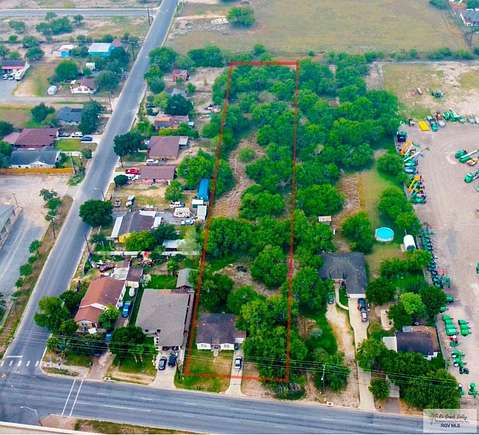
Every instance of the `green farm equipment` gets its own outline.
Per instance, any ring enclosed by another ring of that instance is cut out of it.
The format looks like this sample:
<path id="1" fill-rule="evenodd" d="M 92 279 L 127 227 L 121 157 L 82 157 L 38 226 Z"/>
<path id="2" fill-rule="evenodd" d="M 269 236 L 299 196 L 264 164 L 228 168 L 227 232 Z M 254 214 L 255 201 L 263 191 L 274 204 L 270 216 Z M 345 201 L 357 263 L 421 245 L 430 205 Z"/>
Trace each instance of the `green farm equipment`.
<path id="1" fill-rule="evenodd" d="M 464 180 L 466 183 L 470 183 L 472 182 L 479 178 L 479 170 L 472 172 L 467 173 L 465 177 L 464 176 Z"/>
<path id="2" fill-rule="evenodd" d="M 464 388 L 463 388 L 462 384 L 459 384 L 458 387 L 459 393 L 462 398 L 465 394 Z"/>
<path id="3" fill-rule="evenodd" d="M 473 151 L 465 154 L 460 157 L 458 159 L 460 163 L 465 163 L 473 159 L 470 157 L 479 151 L 479 149 L 477 149 Z"/>
<path id="4" fill-rule="evenodd" d="M 440 90 L 433 90 L 432 92 L 431 90 L 431 95 L 435 98 L 439 99 L 444 97 L 444 92 Z"/>
<path id="5" fill-rule="evenodd" d="M 446 294 L 446 302 L 449 303 L 453 303 L 455 300 L 453 296 L 449 294 Z"/>
<path id="6" fill-rule="evenodd" d="M 476 398 L 476 397 L 479 393 L 477 389 L 477 387 L 475 383 L 470 383 L 469 385 L 469 389 L 468 394 Z"/>
<path id="7" fill-rule="evenodd" d="M 463 149 L 456 151 L 455 156 L 455 158 L 459 160 L 462 157 L 467 154 L 467 150 Z"/>

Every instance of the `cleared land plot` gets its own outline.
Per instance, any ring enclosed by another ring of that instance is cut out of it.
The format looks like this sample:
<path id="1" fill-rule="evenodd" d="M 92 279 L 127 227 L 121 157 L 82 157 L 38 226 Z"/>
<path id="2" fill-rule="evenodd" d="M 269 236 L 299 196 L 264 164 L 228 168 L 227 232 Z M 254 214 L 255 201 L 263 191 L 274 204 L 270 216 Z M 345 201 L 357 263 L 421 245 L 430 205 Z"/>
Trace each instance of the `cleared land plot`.
<path id="1" fill-rule="evenodd" d="M 467 172 L 478 169 L 457 162 L 454 157 L 455 151 L 461 148 L 472 150 L 477 147 L 477 137 L 479 133 L 479 126 L 454 124 L 448 124 L 445 128 L 436 133 L 422 133 L 416 128 L 409 128 L 410 137 L 424 149 L 423 157 L 419 162 L 419 170 L 424 179 L 428 200 L 427 204 L 416 206 L 416 211 L 422 221 L 430 224 L 434 233 L 433 238 L 434 252 L 438 259 L 439 268 L 445 269 L 451 277 L 453 288 L 447 291 L 457 297 L 457 302 L 449 306 L 447 313 L 456 320 L 463 319 L 471 322 L 472 335 L 458 338 L 461 345 L 457 348 L 465 353 L 470 375 L 458 375 L 457 368 L 451 367 L 451 373 L 458 376 L 458 381 L 466 385 L 479 379 L 479 359 L 477 351 L 479 347 L 479 306 L 477 302 L 479 298 L 479 280 L 475 268 L 479 258 L 479 234 L 476 230 L 479 221 L 478 206 L 479 193 L 474 190 L 478 182 L 467 184 L 462 180 Z M 444 339 L 442 321 L 440 323 L 441 335 Z M 445 348 L 450 352 L 451 348 L 446 344 Z"/>
<path id="2" fill-rule="evenodd" d="M 8 9 L 21 8 L 109 8 L 132 7 L 141 7 L 141 3 L 136 0 L 2 0 L 2 8 Z M 148 5 L 152 8 L 159 6 L 160 1 L 149 1 Z"/>
<path id="3" fill-rule="evenodd" d="M 276 0 L 272 1 L 252 0 L 250 5 L 254 8 L 257 25 L 249 30 L 236 30 L 228 26 L 212 26 L 210 22 L 215 15 L 225 15 L 227 8 L 223 5 L 198 5 L 192 4 L 185 6 L 180 15 L 188 17 L 187 21 L 191 26 L 185 26 L 184 20 L 178 20 L 169 44 L 183 52 L 210 43 L 216 44 L 227 49 L 238 50 L 252 47 L 258 42 L 278 53 L 303 54 L 311 50 L 318 51 L 341 50 L 353 52 L 362 52 L 370 50 L 394 51 L 415 48 L 422 50 L 432 50 L 442 47 L 457 49 L 466 48 L 460 31 L 446 14 L 430 6 L 427 0 L 362 0 L 358 8 L 358 1 L 352 0 Z M 198 19 L 198 15 L 208 14 L 211 18 L 203 20 Z"/>
<path id="4" fill-rule="evenodd" d="M 383 64 L 384 87 L 398 96 L 403 106 L 403 114 L 419 118 L 429 114 L 433 111 L 444 111 L 450 108 L 461 114 L 479 114 L 479 64 L 459 62 L 417 63 Z M 431 96 L 432 90 L 442 90 L 446 95 L 439 100 Z M 422 96 L 417 93 L 418 88 L 422 91 Z"/>
<path id="5" fill-rule="evenodd" d="M 19 84 L 14 94 L 16 96 L 44 96 L 47 94 L 47 90 L 50 85 L 47 79 L 54 74 L 54 70 L 58 63 L 56 62 L 47 62 L 45 63 L 39 63 L 34 65 L 28 70 L 24 79 Z"/>
<path id="6" fill-rule="evenodd" d="M 15 127 L 19 128 L 28 127 L 31 122 L 31 107 L 23 106 L 16 106 L 4 105 L 0 107 L 0 119 L 12 123 Z"/>
<path id="7" fill-rule="evenodd" d="M 91 142 L 82 142 L 78 139 L 59 139 L 55 144 L 55 146 L 58 150 L 68 152 L 75 151 L 79 151 L 89 149 L 93 151 L 96 147 L 96 144 Z"/>

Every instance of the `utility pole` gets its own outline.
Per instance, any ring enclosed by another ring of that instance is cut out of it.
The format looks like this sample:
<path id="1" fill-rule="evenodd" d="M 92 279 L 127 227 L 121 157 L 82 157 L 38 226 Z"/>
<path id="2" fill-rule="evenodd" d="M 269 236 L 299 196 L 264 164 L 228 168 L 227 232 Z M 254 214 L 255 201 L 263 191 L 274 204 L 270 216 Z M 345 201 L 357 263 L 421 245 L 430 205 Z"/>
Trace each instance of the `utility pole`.
<path id="1" fill-rule="evenodd" d="M 151 26 L 151 18 L 150 13 L 149 6 L 147 6 L 147 13 L 148 21 L 148 25 Z"/>
<path id="2" fill-rule="evenodd" d="M 89 256 L 92 254 L 88 240 L 85 234 L 84 237 L 86 244 L 87 250 L 89 254 Z"/>

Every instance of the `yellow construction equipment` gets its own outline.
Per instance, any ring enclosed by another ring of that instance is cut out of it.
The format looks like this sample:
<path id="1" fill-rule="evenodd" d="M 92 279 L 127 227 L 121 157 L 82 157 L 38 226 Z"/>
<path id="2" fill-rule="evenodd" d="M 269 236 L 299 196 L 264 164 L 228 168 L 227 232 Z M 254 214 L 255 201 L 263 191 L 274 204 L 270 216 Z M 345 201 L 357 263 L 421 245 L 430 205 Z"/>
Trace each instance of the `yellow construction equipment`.
<path id="1" fill-rule="evenodd" d="M 400 151 L 401 156 L 402 155 L 405 155 L 413 145 L 413 143 L 410 139 L 403 144 L 403 145 Z"/>
<path id="2" fill-rule="evenodd" d="M 407 189 L 408 193 L 411 193 L 414 188 L 416 184 L 417 183 L 421 180 L 421 176 L 417 175 L 413 177 L 410 184 Z"/>
<path id="3" fill-rule="evenodd" d="M 430 131 L 430 127 L 428 123 L 427 122 L 423 120 L 418 122 L 418 126 L 421 131 Z"/>

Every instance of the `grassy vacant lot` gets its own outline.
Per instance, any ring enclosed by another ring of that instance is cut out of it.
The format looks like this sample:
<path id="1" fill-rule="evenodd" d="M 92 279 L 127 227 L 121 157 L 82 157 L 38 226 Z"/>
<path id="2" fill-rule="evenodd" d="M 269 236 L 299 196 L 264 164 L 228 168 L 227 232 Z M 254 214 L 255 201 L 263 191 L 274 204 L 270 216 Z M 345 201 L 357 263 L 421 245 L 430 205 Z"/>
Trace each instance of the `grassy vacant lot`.
<path id="1" fill-rule="evenodd" d="M 52 76 L 57 63 L 53 62 L 46 62 L 44 63 L 39 63 L 32 66 L 27 72 L 24 79 L 19 84 L 15 92 L 15 96 L 43 96 L 47 95 L 47 90 L 50 85 L 48 81 L 48 77 Z"/>
<path id="2" fill-rule="evenodd" d="M 233 351 L 221 351 L 215 359 L 212 351 L 202 351 L 194 349 L 191 356 L 191 373 L 195 373 L 219 375 L 230 375 L 231 369 Z M 175 379 L 175 385 L 179 388 L 216 392 L 223 392 L 228 388 L 230 380 L 228 378 L 193 376 L 184 376 L 181 380 L 177 372 Z"/>
<path id="3" fill-rule="evenodd" d="M 417 118 L 421 118 L 435 110 L 443 111 L 452 108 L 458 112 L 466 114 L 470 113 L 479 114 L 479 66 L 462 62 L 443 62 L 434 64 L 383 64 L 384 87 L 397 95 L 402 103 L 404 114 Z M 436 99 L 431 96 L 431 90 L 441 90 L 445 93 L 445 97 L 441 99 Z M 417 95 L 416 88 L 422 89 L 422 95 Z"/>
<path id="4" fill-rule="evenodd" d="M 75 423 L 74 429 L 77 431 L 111 434 L 174 434 L 179 433 L 186 434 L 191 432 L 180 431 L 158 428 L 142 426 L 98 420 L 94 420 L 78 419 Z"/>
<path id="5" fill-rule="evenodd" d="M 78 139 L 66 138 L 68 139 L 59 139 L 55 145 L 58 150 L 67 152 L 74 151 L 80 151 L 85 149 L 89 149 L 93 151 L 96 147 L 96 143 L 86 142 L 82 142 Z"/>
<path id="6" fill-rule="evenodd" d="M 171 289 L 175 288 L 176 282 L 176 277 L 172 275 L 151 275 L 151 280 L 148 284 L 148 288 L 159 289 Z"/>
<path id="7" fill-rule="evenodd" d="M 33 127 L 31 120 L 31 107 L 27 106 L 20 106 L 4 105 L 0 107 L 0 119 L 12 123 L 15 127 L 20 128 L 31 126 Z"/>
<path id="8" fill-rule="evenodd" d="M 453 49 L 465 48 L 464 41 L 459 30 L 446 14 L 430 6 L 427 0 L 353 0 L 276 0 L 272 1 L 254 0 L 250 2 L 254 9 L 257 23 L 254 28 L 246 30 L 233 30 L 223 33 L 201 29 L 197 25 L 197 20 L 190 20 L 195 30 L 184 35 L 176 34 L 169 44 L 183 52 L 211 42 L 227 49 L 242 50 L 259 42 L 279 54 L 303 54 L 311 50 L 318 52 L 322 51 L 341 50 L 352 52 L 362 52 L 372 50 L 396 51 L 402 49 L 417 48 L 422 51 L 446 47 Z M 180 15 L 189 16 L 207 13 L 218 15 L 224 14 L 225 6 L 187 5 Z"/>

